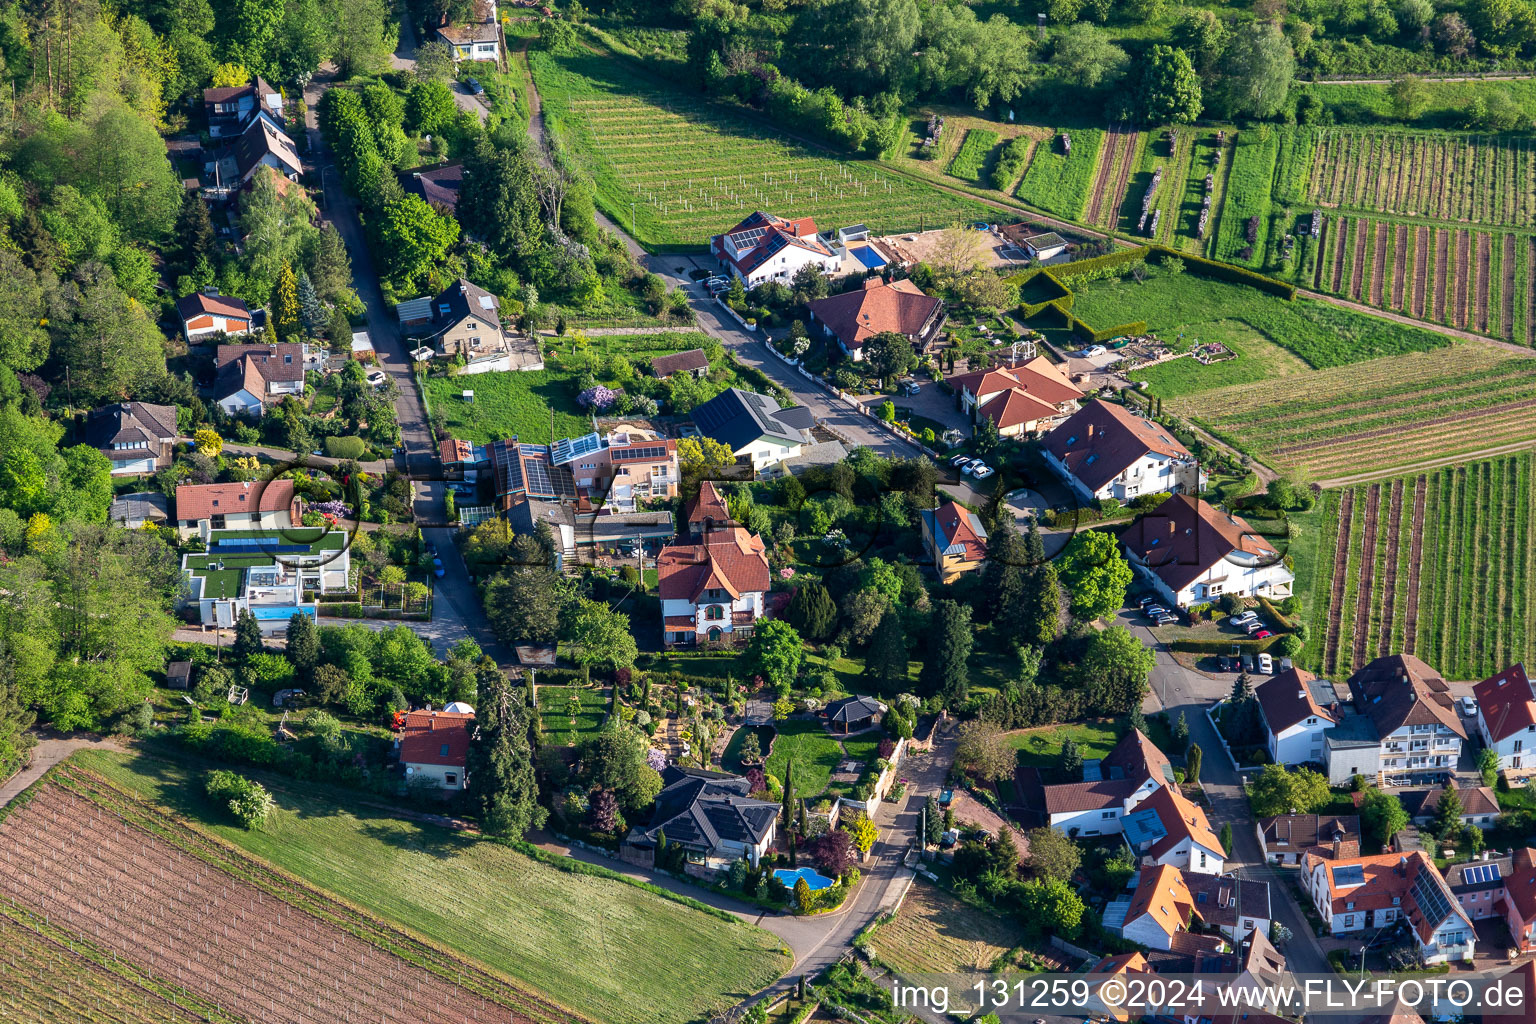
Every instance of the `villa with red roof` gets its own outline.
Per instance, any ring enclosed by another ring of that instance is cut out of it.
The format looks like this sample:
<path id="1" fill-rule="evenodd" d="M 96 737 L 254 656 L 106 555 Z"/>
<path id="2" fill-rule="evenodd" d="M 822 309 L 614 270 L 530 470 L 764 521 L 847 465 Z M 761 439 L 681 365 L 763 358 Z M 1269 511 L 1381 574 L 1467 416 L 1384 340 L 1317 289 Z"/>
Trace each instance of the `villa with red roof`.
<path id="1" fill-rule="evenodd" d="M 1227 593 L 1245 597 L 1263 594 L 1275 598 L 1289 597 L 1294 577 L 1275 548 L 1243 519 L 1214 508 L 1196 497 L 1180 494 L 1170 497 L 1152 511 L 1141 516 L 1121 535 L 1130 563 L 1159 594 L 1182 609 L 1211 601 Z"/>
<path id="2" fill-rule="evenodd" d="M 1083 501 L 1114 499 L 1124 502 L 1143 495 L 1163 493 L 1200 494 L 1206 481 L 1197 460 L 1164 426 L 1136 415 L 1122 405 L 1094 399 L 1048 433 L 1041 449 L 1048 462 Z"/>
<path id="3" fill-rule="evenodd" d="M 1175 777 L 1168 758 L 1139 729 L 1131 729 L 1101 760 L 1084 760 L 1084 781 L 1042 786 L 1044 809 L 1050 826 L 1059 828 L 1073 838 L 1117 834 L 1123 831 L 1123 819 L 1160 788 L 1175 785 Z"/>
<path id="4" fill-rule="evenodd" d="M 1202 808 L 1186 798 L 1173 786 L 1163 786 L 1156 789 L 1122 820 L 1122 831 L 1129 846 L 1145 864 L 1149 860 L 1160 865 L 1170 865 L 1203 874 L 1220 874 L 1224 869 L 1226 852 Z"/>
<path id="5" fill-rule="evenodd" d="M 1063 417 L 1074 413 L 1085 396 L 1056 366 L 1042 356 L 1030 360 L 949 376 L 945 381 L 959 398 L 961 408 L 977 418 L 984 416 L 996 423 L 1000 436 L 1018 436 L 1042 431 Z"/>
<path id="6" fill-rule="evenodd" d="M 1290 668 L 1265 680 L 1255 690 L 1270 756 L 1274 763 L 1286 765 L 1324 762 L 1324 740 L 1326 732 L 1338 723 L 1340 698 L 1329 681 L 1319 679 L 1303 669 Z"/>
<path id="7" fill-rule="evenodd" d="M 300 509 L 293 480 L 275 479 L 204 485 L 185 484 L 177 486 L 175 517 L 178 533 L 184 539 L 197 534 L 206 541 L 213 530 L 289 530 L 300 523 Z"/>
<path id="8" fill-rule="evenodd" d="M 429 779 L 441 790 L 463 790 L 467 783 L 466 772 L 468 748 L 474 731 L 475 714 L 460 712 L 420 710 L 407 714 L 402 725 L 399 743 L 399 759 L 405 771 L 407 782 L 422 778 Z"/>
<path id="9" fill-rule="evenodd" d="M 1435 865 L 1422 850 L 1332 860 L 1309 851 L 1301 861 L 1301 882 L 1333 936 L 1364 933 L 1367 937 L 1388 924 L 1405 918 L 1426 964 L 1472 959 L 1476 940 L 1472 921 Z"/>
<path id="10" fill-rule="evenodd" d="M 841 349 L 855 362 L 862 360 L 862 350 L 865 343 L 879 334 L 888 332 L 904 335 L 921 351 L 939 331 L 945 319 L 942 300 L 925 294 L 912 282 L 906 279 L 887 283 L 876 276 L 865 280 L 862 287 L 807 303 L 811 322 L 820 324 L 825 336 L 836 341 Z"/>
<path id="11" fill-rule="evenodd" d="M 814 220 L 809 217 L 788 220 L 758 210 L 727 232 L 711 237 L 710 252 L 729 273 L 750 289 L 772 279 L 787 285 L 802 267 L 809 265 L 826 275 L 836 272 L 843 258 L 820 238 Z"/>
<path id="12" fill-rule="evenodd" d="M 978 516 L 952 500 L 933 510 L 920 510 L 922 542 L 931 557 L 942 584 L 950 584 L 965 573 L 980 568 L 985 557 L 987 534 Z"/>
<path id="13" fill-rule="evenodd" d="M 180 297 L 175 305 L 188 343 L 195 343 L 215 334 L 235 336 L 251 333 L 253 320 L 252 313 L 244 301 L 232 296 L 221 296 L 215 288 Z"/>
<path id="14" fill-rule="evenodd" d="M 1526 771 L 1536 760 L 1536 698 L 1523 664 L 1518 663 L 1476 685 L 1473 692 L 1478 707 L 1477 722 L 1484 744 L 1499 755 L 1499 770 Z"/>
<path id="15" fill-rule="evenodd" d="M 766 614 L 771 576 L 762 538 L 735 524 L 713 522 L 687 538 L 664 546 L 656 558 L 663 619 L 663 638 L 665 647 L 745 642 L 752 635 L 756 622 Z M 693 506 L 696 511 L 710 507 L 712 497 L 717 499 L 712 487 Z M 689 513 L 690 524 L 701 523 L 708 515 L 696 520 L 694 511 Z"/>

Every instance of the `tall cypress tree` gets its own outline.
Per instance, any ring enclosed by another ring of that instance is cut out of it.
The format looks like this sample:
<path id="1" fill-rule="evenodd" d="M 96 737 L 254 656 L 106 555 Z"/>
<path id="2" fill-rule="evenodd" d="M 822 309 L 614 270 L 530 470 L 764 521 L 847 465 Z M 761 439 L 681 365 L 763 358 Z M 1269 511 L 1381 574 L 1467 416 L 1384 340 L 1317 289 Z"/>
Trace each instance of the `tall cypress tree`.
<path id="1" fill-rule="evenodd" d="M 182 273 L 191 273 L 201 259 L 206 258 L 211 264 L 214 258 L 215 233 L 206 204 L 193 190 L 185 194 L 176 222 L 175 235 L 181 242 L 180 264 L 178 268 Z"/>
<path id="2" fill-rule="evenodd" d="M 935 602 L 928 634 L 928 656 L 924 661 L 920 678 L 923 691 L 926 695 L 943 694 L 947 705 L 954 707 L 964 703 L 968 695 L 969 678 L 967 661 L 973 645 L 973 631 L 970 608 L 946 599 Z"/>
<path id="3" fill-rule="evenodd" d="M 1010 518 L 999 518 L 988 537 L 985 565 L 982 572 L 983 612 L 988 619 L 999 625 L 1005 635 L 1010 635 L 1025 598 L 1025 570 L 1029 563 L 1027 552 Z"/>
<path id="4" fill-rule="evenodd" d="M 302 613 L 295 613 L 290 619 L 286 636 L 286 654 L 290 662 L 294 667 L 299 679 L 307 681 L 311 676 L 319 658 L 320 644 L 317 626 L 313 618 Z"/>
<path id="5" fill-rule="evenodd" d="M 893 694 L 902 690 L 908 679 L 909 659 L 904 630 L 899 612 L 893 608 L 886 608 L 870 640 L 864 671 L 864 679 L 879 692 Z"/>
<path id="6" fill-rule="evenodd" d="M 469 790 L 479 814 L 482 830 L 491 835 L 521 839 L 527 830 L 543 826 L 546 812 L 539 804 L 531 750 L 527 740 L 528 721 L 526 708 L 513 696 L 510 685 L 501 671 L 493 666 L 482 666 L 477 673 L 478 697 L 476 716 L 476 733 L 470 745 L 467 764 Z"/>
<path id="7" fill-rule="evenodd" d="M 793 782 L 792 775 L 793 761 L 786 761 L 785 776 L 783 782 L 783 817 L 786 830 L 790 829 L 793 822 L 792 808 L 793 804 Z"/>
<path id="8" fill-rule="evenodd" d="M 1031 520 L 1023 546 L 1026 565 L 1024 583 L 1024 598 L 1017 621 L 1020 639 L 1032 646 L 1045 646 L 1055 639 L 1059 631 L 1060 601 L 1060 588 L 1054 563 L 1046 559 L 1043 542 L 1035 521 Z"/>
<path id="9" fill-rule="evenodd" d="M 235 624 L 235 638 L 232 650 L 233 655 L 239 662 L 245 662 L 253 655 L 264 650 L 259 622 L 249 609 L 241 609 L 237 616 Z"/>

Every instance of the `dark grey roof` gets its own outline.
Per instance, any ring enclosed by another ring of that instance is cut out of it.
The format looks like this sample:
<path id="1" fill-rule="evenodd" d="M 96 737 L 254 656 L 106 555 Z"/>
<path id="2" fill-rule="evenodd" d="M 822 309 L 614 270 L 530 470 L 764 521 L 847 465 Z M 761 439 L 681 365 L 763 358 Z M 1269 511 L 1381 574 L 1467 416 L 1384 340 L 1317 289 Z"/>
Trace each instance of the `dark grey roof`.
<path id="1" fill-rule="evenodd" d="M 771 831 L 780 810 L 779 804 L 751 799 L 748 780 L 743 777 L 709 771 L 669 766 L 663 773 L 664 789 L 657 795 L 652 821 L 643 834 L 655 842 L 664 831 L 668 842 L 703 850 L 715 849 L 724 841 L 754 844 L 761 842 Z"/>
<path id="2" fill-rule="evenodd" d="M 693 410 L 693 420 L 704 434 L 731 447 L 733 451 L 742 449 L 763 436 L 791 445 L 803 444 L 802 432 L 815 422 L 809 410 L 798 406 L 783 411 L 773 397 L 733 388 L 722 392 Z"/>
<path id="3" fill-rule="evenodd" d="M 418 195 L 429 203 L 443 206 L 451 211 L 455 208 L 463 185 L 463 164 L 453 163 L 430 169 L 401 172 L 400 179 L 405 190 Z"/>
<path id="4" fill-rule="evenodd" d="M 1271 916 L 1270 890 L 1267 882 L 1224 875 L 1211 875 L 1185 870 L 1180 873 L 1195 899 L 1195 909 L 1207 924 L 1236 927 L 1239 915 L 1269 920 Z"/>
<path id="5" fill-rule="evenodd" d="M 842 723 L 861 721 L 883 713 L 883 706 L 873 698 L 864 696 L 855 696 L 836 701 L 827 706 L 826 713 L 829 720 Z"/>
<path id="6" fill-rule="evenodd" d="M 601 543 L 637 537 L 666 539 L 675 533 L 671 511 L 641 511 L 628 513 L 600 514 L 593 512 L 579 512 L 568 502 L 528 500 L 515 504 L 508 512 L 509 521 L 516 532 L 532 534 L 538 521 L 570 527 L 574 530 L 576 544 Z"/>
<path id="7" fill-rule="evenodd" d="M 471 315 L 499 326 L 499 300 L 495 296 L 466 279 L 460 278 L 433 298 L 431 306 L 432 319 L 442 327 L 455 325 Z"/>
<path id="8" fill-rule="evenodd" d="M 85 443 L 102 450 L 110 450 L 112 444 L 132 444 L 156 454 L 162 441 L 173 441 L 177 436 L 177 422 L 176 409 L 172 406 L 153 405 L 139 402 L 125 402 L 103 407 L 92 412 L 86 426 Z"/>
<path id="9" fill-rule="evenodd" d="M 270 154 L 286 167 L 289 174 L 301 173 L 302 165 L 293 141 L 270 115 L 261 112 L 255 116 L 241 134 L 235 145 L 235 157 L 241 178 L 245 178 L 265 156 Z"/>
<path id="10" fill-rule="evenodd" d="M 137 492 L 122 495 L 113 501 L 109 508 L 109 522 L 122 523 L 133 521 L 164 521 L 169 519 L 169 508 L 166 496 L 158 492 Z"/>

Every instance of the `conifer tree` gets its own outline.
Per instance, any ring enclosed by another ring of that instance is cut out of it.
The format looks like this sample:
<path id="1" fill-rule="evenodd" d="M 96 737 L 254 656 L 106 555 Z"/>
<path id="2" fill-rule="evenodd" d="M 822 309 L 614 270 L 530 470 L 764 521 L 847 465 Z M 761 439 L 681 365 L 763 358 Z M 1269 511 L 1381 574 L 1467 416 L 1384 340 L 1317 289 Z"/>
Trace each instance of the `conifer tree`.
<path id="1" fill-rule="evenodd" d="M 297 290 L 297 281 L 291 265 L 285 261 L 280 271 L 273 293 L 269 315 L 269 327 L 281 339 L 287 339 L 296 335 L 300 326 L 300 314 Z"/>

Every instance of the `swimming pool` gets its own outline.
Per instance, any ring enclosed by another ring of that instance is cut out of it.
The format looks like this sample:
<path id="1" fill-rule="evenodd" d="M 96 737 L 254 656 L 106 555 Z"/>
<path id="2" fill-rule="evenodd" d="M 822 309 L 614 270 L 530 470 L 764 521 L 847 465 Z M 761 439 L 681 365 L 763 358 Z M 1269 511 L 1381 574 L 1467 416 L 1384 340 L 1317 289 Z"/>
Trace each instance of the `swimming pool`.
<path id="1" fill-rule="evenodd" d="M 773 872 L 773 876 L 787 887 L 793 889 L 798 879 L 804 878 L 812 891 L 818 891 L 830 888 L 835 884 L 834 880 L 820 874 L 812 868 L 805 867 L 794 869 L 777 869 Z"/>

